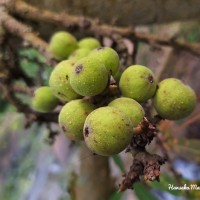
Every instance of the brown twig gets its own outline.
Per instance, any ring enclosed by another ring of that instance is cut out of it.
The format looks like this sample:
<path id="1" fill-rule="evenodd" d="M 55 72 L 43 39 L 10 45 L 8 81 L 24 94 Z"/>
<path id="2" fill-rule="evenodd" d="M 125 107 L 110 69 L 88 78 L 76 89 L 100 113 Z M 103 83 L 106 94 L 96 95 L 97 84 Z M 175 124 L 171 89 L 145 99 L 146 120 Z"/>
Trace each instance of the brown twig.
<path id="1" fill-rule="evenodd" d="M 119 189 L 121 192 L 126 190 L 127 189 L 132 189 L 135 182 L 142 180 L 159 181 L 160 171 L 160 166 L 164 164 L 166 162 L 166 158 L 160 156 L 155 154 L 149 154 L 147 151 L 143 150 L 145 151 L 140 151 L 135 154 L 135 153 L 133 162 L 129 170 L 129 171 L 120 185 Z"/>
<path id="2" fill-rule="evenodd" d="M 60 14 L 38 8 L 28 4 L 25 2 L 19 0 L 12 3 L 7 3 L 6 5 L 10 12 L 14 13 L 18 15 L 27 19 L 49 23 L 58 24 L 66 28 L 73 27 L 84 29 L 93 34 L 104 36 L 107 36 L 113 38 L 117 35 L 131 39 L 133 41 L 137 41 L 144 42 L 151 45 L 156 44 L 167 46 L 171 46 L 174 48 L 184 50 L 196 55 L 200 56 L 200 45 L 196 43 L 194 44 L 172 38 L 160 36 L 152 34 L 135 31 L 132 27 L 118 27 L 99 23 L 99 21 L 89 18 L 78 16 L 71 15 L 64 13 L 60 13 Z M 31 38 L 30 34 L 26 38 L 28 39 L 33 38 L 33 34 Z"/>
<path id="3" fill-rule="evenodd" d="M 134 129 L 134 134 L 131 142 L 128 148 L 127 147 L 127 152 L 131 152 L 131 155 L 132 153 L 134 159 L 132 165 L 129 170 L 129 171 L 123 180 L 120 186 L 119 190 L 122 191 L 133 188 L 133 184 L 138 181 L 142 179 L 142 180 L 159 181 L 160 171 L 160 166 L 164 164 L 165 163 L 167 159 L 165 156 L 163 157 L 160 156 L 155 154 L 151 154 L 146 151 L 145 146 L 151 142 L 156 135 L 157 131 L 157 130 L 154 123 L 153 125 L 147 118 L 144 118 L 142 122 Z"/>
<path id="4" fill-rule="evenodd" d="M 34 91 L 34 89 L 24 86 L 13 85 L 10 89 L 11 91 L 15 93 L 19 93 L 26 94 L 32 96 Z"/>

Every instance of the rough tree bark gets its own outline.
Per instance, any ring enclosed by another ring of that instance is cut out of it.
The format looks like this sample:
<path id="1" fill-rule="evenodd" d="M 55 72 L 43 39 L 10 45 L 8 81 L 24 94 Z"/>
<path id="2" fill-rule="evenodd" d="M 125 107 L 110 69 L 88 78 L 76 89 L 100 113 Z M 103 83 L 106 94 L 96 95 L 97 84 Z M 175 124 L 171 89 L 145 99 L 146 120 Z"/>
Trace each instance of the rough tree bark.
<path id="1" fill-rule="evenodd" d="M 131 25 L 136 25 L 147 24 L 168 22 L 176 20 L 186 20 L 196 18 L 200 18 L 200 0 L 103 0 L 99 1 L 89 0 L 50 0 L 26 0 L 26 1 L 38 6 L 56 11 L 66 11 L 70 13 L 88 16 L 98 18 L 102 21 L 108 23 L 113 23 L 124 26 Z"/>

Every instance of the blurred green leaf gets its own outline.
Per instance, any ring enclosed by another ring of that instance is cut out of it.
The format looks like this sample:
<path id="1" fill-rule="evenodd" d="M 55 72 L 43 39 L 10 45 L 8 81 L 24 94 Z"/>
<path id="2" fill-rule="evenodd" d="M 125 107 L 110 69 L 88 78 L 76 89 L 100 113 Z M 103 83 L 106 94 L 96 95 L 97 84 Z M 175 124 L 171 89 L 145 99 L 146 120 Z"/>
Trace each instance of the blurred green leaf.
<path id="1" fill-rule="evenodd" d="M 29 61 L 25 59 L 21 59 L 23 60 L 20 60 L 20 65 L 23 71 L 30 77 L 35 78 L 37 74 L 38 70 L 38 64 L 37 64 L 33 62 L 29 62 Z"/>
<path id="2" fill-rule="evenodd" d="M 117 154 L 117 155 L 112 156 L 113 159 L 115 163 L 119 168 L 122 172 L 125 172 L 125 168 L 122 160 L 120 156 L 120 155 Z"/>
<path id="3" fill-rule="evenodd" d="M 122 193 L 117 191 L 115 191 L 111 196 L 109 199 L 110 200 L 120 200 L 122 197 Z"/>
<path id="4" fill-rule="evenodd" d="M 155 198 L 154 196 L 147 187 L 146 187 L 141 183 L 137 182 L 139 183 L 135 183 L 134 186 L 134 191 L 136 195 L 138 198 L 138 200 L 147 200 L 145 199 L 152 200 L 157 200 L 156 196 Z"/>
<path id="5" fill-rule="evenodd" d="M 4 113 L 5 112 L 8 105 L 8 101 L 7 103 L 4 99 L 1 98 L 1 94 L 0 96 L 0 113 Z"/>
<path id="6" fill-rule="evenodd" d="M 44 63 L 46 62 L 45 57 L 39 52 L 35 49 L 33 48 L 27 48 L 23 49 L 20 49 L 18 55 L 19 53 L 19 56 L 28 58 L 30 60 L 34 61 L 34 60 L 39 62 Z"/>
<path id="7" fill-rule="evenodd" d="M 24 49 L 20 49 L 18 53 L 20 58 L 20 65 L 23 71 L 30 77 L 36 79 L 34 78 L 38 77 L 38 73 L 41 76 L 44 81 L 44 85 L 48 85 L 48 81 L 52 68 L 46 64 L 46 61 L 42 54 L 35 49 L 31 48 L 28 48 Z"/>
<path id="8" fill-rule="evenodd" d="M 43 71 L 42 76 L 42 77 L 44 81 L 44 85 L 48 85 L 50 75 L 53 69 L 52 67 L 46 66 Z"/>

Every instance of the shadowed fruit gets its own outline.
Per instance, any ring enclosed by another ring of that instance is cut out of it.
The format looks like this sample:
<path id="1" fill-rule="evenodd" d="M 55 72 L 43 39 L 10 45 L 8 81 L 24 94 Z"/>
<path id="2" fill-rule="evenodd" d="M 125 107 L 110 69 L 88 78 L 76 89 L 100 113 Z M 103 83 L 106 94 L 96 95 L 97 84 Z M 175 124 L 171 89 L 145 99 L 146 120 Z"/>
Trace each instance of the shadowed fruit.
<path id="1" fill-rule="evenodd" d="M 73 61 L 69 60 L 65 60 L 67 61 L 62 61 L 58 64 L 56 66 L 52 72 L 49 79 L 49 84 L 55 96 L 64 102 L 79 98 L 81 96 L 75 92 L 72 88 L 69 82 L 70 71 L 71 72 L 73 68 Z"/>
<path id="2" fill-rule="evenodd" d="M 73 89 L 79 94 L 83 96 L 94 96 L 103 92 L 107 85 L 108 81 L 108 76 L 109 78 L 108 72 L 105 67 L 103 63 L 102 63 L 96 58 L 91 59 L 90 57 L 86 57 L 77 61 L 73 68 L 73 69 L 70 75 L 70 83 Z"/>
<path id="3" fill-rule="evenodd" d="M 78 49 L 71 53 L 73 54 L 70 54 L 69 59 L 73 60 L 74 61 L 78 61 L 78 60 L 87 56 L 90 54 L 91 50 L 86 48 L 81 48 L 79 49 Z"/>
<path id="4" fill-rule="evenodd" d="M 81 48 L 86 48 L 92 50 L 100 47 L 101 46 L 100 42 L 96 39 L 91 37 L 89 37 L 81 39 L 78 43 L 78 46 Z"/>
<path id="5" fill-rule="evenodd" d="M 119 85 L 121 91 L 123 96 L 131 98 L 139 102 L 144 102 L 151 98 L 155 94 L 157 85 L 157 82 L 153 73 L 150 69 L 144 66 L 138 65 L 133 65 L 129 67 L 122 73 Z"/>
<path id="6" fill-rule="evenodd" d="M 108 107 L 109 106 L 114 107 L 125 113 L 131 120 L 134 126 L 136 127 L 142 120 L 145 114 L 143 109 L 141 105 L 136 101 L 132 99 L 124 97 L 120 97 L 122 98 L 118 98 L 109 103 Z"/>
<path id="7" fill-rule="evenodd" d="M 107 70 L 114 76 L 118 71 L 120 62 L 119 61 L 119 57 L 116 51 L 113 49 L 109 47 L 101 47 L 97 49 L 96 49 L 91 52 L 89 56 L 92 58 L 94 57 L 99 59 L 102 63 L 103 62 Z"/>
<path id="8" fill-rule="evenodd" d="M 49 45 L 49 50 L 56 59 L 63 60 L 68 58 L 68 57 L 78 46 L 76 38 L 71 34 L 67 32 L 63 31 L 59 31 L 61 32 L 56 32 L 51 38 Z"/>
<path id="9" fill-rule="evenodd" d="M 88 115 L 84 124 L 84 137 L 86 144 L 91 151 L 97 154 L 105 156 L 109 156 L 112 155 L 117 154 L 124 150 L 130 142 L 132 137 L 133 132 L 132 134 L 133 125 L 131 121 L 127 116 L 126 114 L 117 109 L 113 107 L 102 107 L 95 110 Z"/>
<path id="10" fill-rule="evenodd" d="M 33 99 L 32 100 L 32 105 L 33 109 L 39 112 L 49 112 L 53 110 L 57 105 L 59 101 L 53 94 L 53 93 L 50 87 L 46 86 L 42 86 L 44 87 L 41 87 L 36 90 L 35 90 Z"/>
<path id="11" fill-rule="evenodd" d="M 157 90 L 153 100 L 154 106 L 156 110 L 160 116 L 166 119 L 173 120 L 178 120 L 186 117 L 190 115 L 194 109 L 196 104 L 196 96 L 193 90 L 188 86 L 184 84 L 179 80 L 174 78 L 168 78 L 160 82 Z"/>
<path id="12" fill-rule="evenodd" d="M 95 109 L 94 105 L 88 102 L 81 99 L 82 100 L 73 100 L 66 104 L 61 110 L 59 116 L 59 125 L 63 131 L 66 136 L 73 140 L 81 140 L 84 138 L 83 135 L 83 128 L 85 120 L 89 113 L 93 111 Z"/>

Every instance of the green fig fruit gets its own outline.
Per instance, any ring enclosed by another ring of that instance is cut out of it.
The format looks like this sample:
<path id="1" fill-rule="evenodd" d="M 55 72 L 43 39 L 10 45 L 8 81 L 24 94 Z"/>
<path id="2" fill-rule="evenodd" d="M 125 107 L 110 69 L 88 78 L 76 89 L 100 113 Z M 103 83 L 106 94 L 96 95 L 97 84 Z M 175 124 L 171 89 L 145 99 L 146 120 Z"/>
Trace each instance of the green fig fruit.
<path id="1" fill-rule="evenodd" d="M 82 39 L 78 42 L 79 47 L 82 48 L 86 48 L 92 50 L 100 47 L 101 46 L 100 42 L 96 39 L 91 37 L 87 37 Z"/>
<path id="2" fill-rule="evenodd" d="M 70 54 L 69 59 L 74 61 L 78 61 L 80 59 L 85 57 L 89 55 L 91 51 L 92 50 L 84 48 L 80 48 L 78 49 L 71 53 L 73 54 Z"/>
<path id="3" fill-rule="evenodd" d="M 122 73 L 119 85 L 120 89 L 122 93 L 122 96 L 131 98 L 139 102 L 144 102 L 153 97 L 156 91 L 157 86 L 157 82 L 155 77 L 152 71 L 148 68 L 144 66 L 138 65 L 133 65 L 131 66 L 130 66 Z"/>
<path id="4" fill-rule="evenodd" d="M 49 45 L 49 50 L 54 57 L 59 60 L 63 60 L 68 58 L 68 57 L 74 50 L 78 48 L 78 44 L 76 38 L 71 34 L 67 32 L 63 31 L 59 31 L 52 35 Z"/>
<path id="5" fill-rule="evenodd" d="M 36 90 L 35 90 L 33 99 L 32 100 L 32 105 L 33 109 L 39 112 L 49 112 L 53 110 L 57 105 L 59 101 L 54 95 L 50 87 L 46 86 L 42 86 L 44 87 L 41 87 Z"/>
<path id="6" fill-rule="evenodd" d="M 73 89 L 79 94 L 83 96 L 94 96 L 104 91 L 108 83 L 108 79 L 109 77 L 108 72 L 105 67 L 103 63 L 102 63 L 97 59 L 96 58 L 90 59 L 88 56 L 77 61 L 73 68 L 73 69 L 70 75 L 70 83 Z"/>
<path id="7" fill-rule="evenodd" d="M 64 102 L 79 98 L 81 96 L 75 92 L 72 88 L 69 82 L 70 74 L 73 68 L 73 61 L 69 60 L 64 60 L 66 61 L 62 61 L 56 65 L 51 74 L 49 80 L 49 84 L 55 96 Z"/>
<path id="8" fill-rule="evenodd" d="M 112 107 L 102 107 L 95 110 L 88 115 L 85 121 L 84 126 L 84 137 L 87 147 L 93 152 L 99 155 L 106 156 L 117 154 L 124 150 L 131 141 L 132 135 L 133 135 L 132 128 L 133 130 L 133 125 L 131 121 L 127 116 L 127 115 L 122 112 L 116 108 Z"/>
<path id="9" fill-rule="evenodd" d="M 64 105 L 59 114 L 59 120 L 58 118 L 59 124 L 65 135 L 69 138 L 73 140 L 81 140 L 84 138 L 83 135 L 83 128 L 86 117 L 90 114 L 88 113 L 92 112 L 95 108 L 96 107 L 92 104 L 82 99 L 78 100 L 73 100 L 68 103 Z"/>
<path id="10" fill-rule="evenodd" d="M 103 62 L 107 70 L 114 76 L 118 71 L 120 62 L 119 57 L 116 51 L 113 49 L 109 47 L 101 47 L 97 49 L 96 49 L 91 52 L 89 56 L 90 56 L 92 60 L 93 56 L 94 57 L 99 59 L 102 63 Z"/>
<path id="11" fill-rule="evenodd" d="M 169 79 L 165 79 L 159 83 L 159 85 L 155 95 L 153 99 L 153 103 L 156 110 L 160 116 L 166 119 L 173 120 L 178 120 L 186 117 L 190 115 L 194 109 L 196 104 L 196 96 L 194 91 L 188 86 L 179 80 L 174 78 L 167 78 Z"/>
<path id="12" fill-rule="evenodd" d="M 144 110 L 142 106 L 136 101 L 132 99 L 124 97 L 120 97 L 122 98 L 118 98 L 109 103 L 108 107 L 109 106 L 114 107 L 125 113 L 131 120 L 135 128 L 140 122 L 141 122 L 144 116 Z"/>

